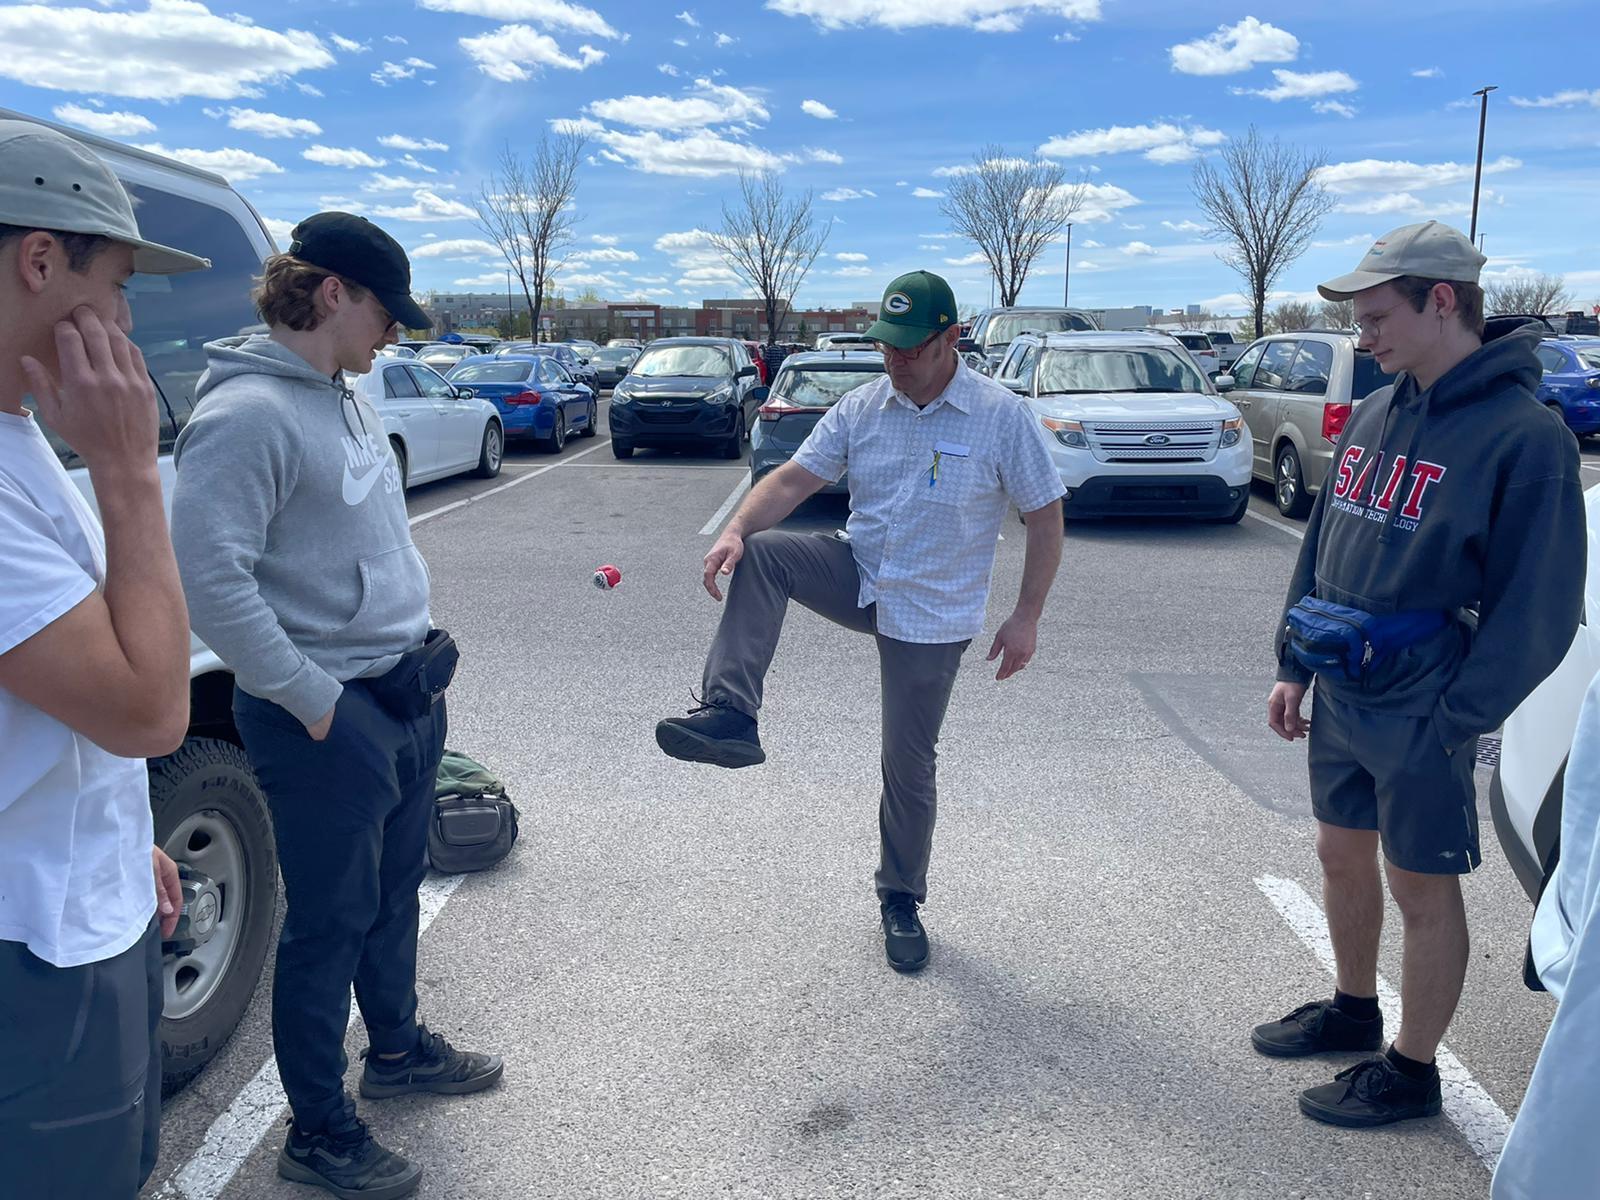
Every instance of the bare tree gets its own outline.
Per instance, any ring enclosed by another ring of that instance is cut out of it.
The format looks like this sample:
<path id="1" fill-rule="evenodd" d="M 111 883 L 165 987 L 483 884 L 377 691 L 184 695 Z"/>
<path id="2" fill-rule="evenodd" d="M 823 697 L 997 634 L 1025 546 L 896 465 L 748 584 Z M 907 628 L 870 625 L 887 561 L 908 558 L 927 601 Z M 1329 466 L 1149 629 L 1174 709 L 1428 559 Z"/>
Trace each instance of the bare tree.
<path id="1" fill-rule="evenodd" d="M 760 298 L 765 312 L 769 342 L 777 343 L 794 297 L 826 243 L 830 228 L 812 213 L 812 191 L 788 196 L 776 172 L 740 173 L 740 194 L 734 205 L 722 204 L 722 228 L 709 237 L 728 264 Z"/>
<path id="2" fill-rule="evenodd" d="M 581 161 L 586 140 L 579 134 L 562 132 L 543 135 L 531 159 L 525 159 L 507 145 L 503 148 L 495 173 L 482 187 L 475 203 L 478 228 L 497 246 L 522 289 L 528 305 L 532 339 L 539 339 L 541 313 L 555 274 L 563 264 L 577 218 L 574 203 L 577 167 Z"/>
<path id="3" fill-rule="evenodd" d="M 1211 327 L 1215 321 L 1214 315 L 1208 310 L 1203 309 L 1197 313 L 1190 314 L 1186 309 L 1176 315 L 1176 324 L 1179 329 L 1187 331 L 1203 331 Z"/>
<path id="4" fill-rule="evenodd" d="M 1234 139 L 1222 148 L 1218 164 L 1202 159 L 1195 165 L 1191 189 L 1209 223 L 1206 235 L 1226 244 L 1218 258 L 1241 276 L 1245 283 L 1258 337 L 1263 335 L 1268 294 L 1287 267 L 1302 255 L 1334 201 L 1317 180 L 1326 159 L 1321 153 L 1303 153 L 1275 139 L 1267 142 L 1252 125 L 1243 139 Z"/>
<path id="5" fill-rule="evenodd" d="M 1516 277 L 1491 285 L 1485 289 L 1485 311 L 1490 314 L 1521 314 L 1540 315 L 1565 312 L 1571 307 L 1572 299 L 1562 275 L 1539 274 Z"/>
<path id="6" fill-rule="evenodd" d="M 1049 246 L 1085 202 L 1086 181 L 1067 184 L 1064 166 L 1047 162 L 1009 157 L 1003 147 L 990 144 L 976 155 L 972 165 L 952 177 L 940 208 L 958 235 L 976 244 L 997 284 L 1001 306 L 1015 305 L 1028 275 L 1039 255 Z"/>
<path id="7" fill-rule="evenodd" d="M 1355 308 L 1353 299 L 1338 301 L 1323 301 L 1320 307 L 1320 314 L 1323 324 L 1330 329 L 1349 330 L 1355 328 Z"/>
<path id="8" fill-rule="evenodd" d="M 1317 318 L 1318 312 L 1312 305 L 1298 301 L 1283 301 L 1272 308 L 1264 323 L 1263 333 L 1279 333 L 1301 331 L 1311 329 Z"/>

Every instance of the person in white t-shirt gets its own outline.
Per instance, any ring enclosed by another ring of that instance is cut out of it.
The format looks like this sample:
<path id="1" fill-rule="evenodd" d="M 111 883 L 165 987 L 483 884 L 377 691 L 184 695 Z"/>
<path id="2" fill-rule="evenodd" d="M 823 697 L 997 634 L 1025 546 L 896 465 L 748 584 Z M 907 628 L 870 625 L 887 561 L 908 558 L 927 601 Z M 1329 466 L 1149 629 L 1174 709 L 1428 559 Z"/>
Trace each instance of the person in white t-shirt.
<path id="1" fill-rule="evenodd" d="M 176 866 L 154 845 L 144 758 L 176 750 L 188 725 L 189 631 L 185 604 L 167 528 L 157 462 L 158 422 L 155 392 L 139 351 L 126 337 L 133 324 L 124 286 L 133 273 L 170 274 L 210 266 L 202 259 L 141 240 L 128 195 L 109 169 L 78 141 L 27 121 L 0 121 L 0 462 L 0 868 L 0 1153 L 8 1194 L 75 1200 L 131 1200 L 155 1165 L 159 1119 L 161 937 L 174 929 L 182 903 Z M 85 462 L 105 523 L 103 530 L 23 401 L 31 395 L 42 418 Z"/>

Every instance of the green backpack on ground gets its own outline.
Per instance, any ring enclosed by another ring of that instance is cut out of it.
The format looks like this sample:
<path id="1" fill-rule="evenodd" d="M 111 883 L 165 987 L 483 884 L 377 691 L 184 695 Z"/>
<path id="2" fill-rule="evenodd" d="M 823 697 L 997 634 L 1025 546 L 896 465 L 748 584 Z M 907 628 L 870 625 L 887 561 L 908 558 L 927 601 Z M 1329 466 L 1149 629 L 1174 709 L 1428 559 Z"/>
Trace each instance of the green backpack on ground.
<path id="1" fill-rule="evenodd" d="M 485 767 L 462 752 L 446 749 L 438 770 L 435 793 L 435 809 L 429 831 L 428 858 L 435 871 L 454 873 L 483 870 L 505 859 L 518 835 L 518 813 L 500 781 Z"/>

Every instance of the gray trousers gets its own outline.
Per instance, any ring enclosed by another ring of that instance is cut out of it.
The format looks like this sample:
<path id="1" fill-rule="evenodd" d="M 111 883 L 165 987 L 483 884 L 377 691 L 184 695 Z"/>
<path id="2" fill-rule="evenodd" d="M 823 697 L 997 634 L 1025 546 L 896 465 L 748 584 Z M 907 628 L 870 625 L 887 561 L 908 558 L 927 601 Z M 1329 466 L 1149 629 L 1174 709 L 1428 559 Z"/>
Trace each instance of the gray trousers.
<path id="1" fill-rule="evenodd" d="M 132 1200 L 155 1167 L 160 1121 L 161 1057 L 158 1028 L 164 996 L 159 928 L 154 919 L 139 942 L 117 957 L 77 967 L 59 968 L 36 957 L 21 943 L 0 941 L 0 1195 L 57 1200 Z"/>
<path id="2" fill-rule="evenodd" d="M 773 659 L 790 598 L 844 628 L 875 636 L 880 661 L 882 724 L 880 823 L 880 864 L 874 879 L 881 899 L 897 893 L 924 900 L 936 813 L 936 745 L 961 658 L 971 641 L 929 644 L 899 641 L 877 633 L 875 606 L 857 607 L 860 581 L 851 546 L 830 536 L 766 531 L 749 536 L 727 591 L 724 612 L 706 664 L 702 694 L 706 701 L 721 701 L 754 718 L 761 707 L 765 675 Z"/>

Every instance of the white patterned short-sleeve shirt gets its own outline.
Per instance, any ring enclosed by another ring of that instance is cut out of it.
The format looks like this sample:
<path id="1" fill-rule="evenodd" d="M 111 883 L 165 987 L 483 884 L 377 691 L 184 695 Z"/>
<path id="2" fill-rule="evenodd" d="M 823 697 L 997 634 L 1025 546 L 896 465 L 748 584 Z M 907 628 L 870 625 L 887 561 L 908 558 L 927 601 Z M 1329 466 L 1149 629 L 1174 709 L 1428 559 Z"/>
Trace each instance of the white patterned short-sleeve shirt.
<path id="1" fill-rule="evenodd" d="M 895 389 L 887 374 L 846 394 L 822 417 L 792 459 L 798 466 L 821 478 L 835 482 L 849 470 L 851 511 L 847 526 L 861 579 L 858 605 L 876 604 L 877 631 L 896 640 L 918 643 L 948 643 L 973 638 L 982 628 L 1000 530 L 1009 502 L 1026 514 L 1061 497 L 1064 488 L 1036 425 L 1012 392 L 960 363 L 947 389 L 922 409 Z"/>

